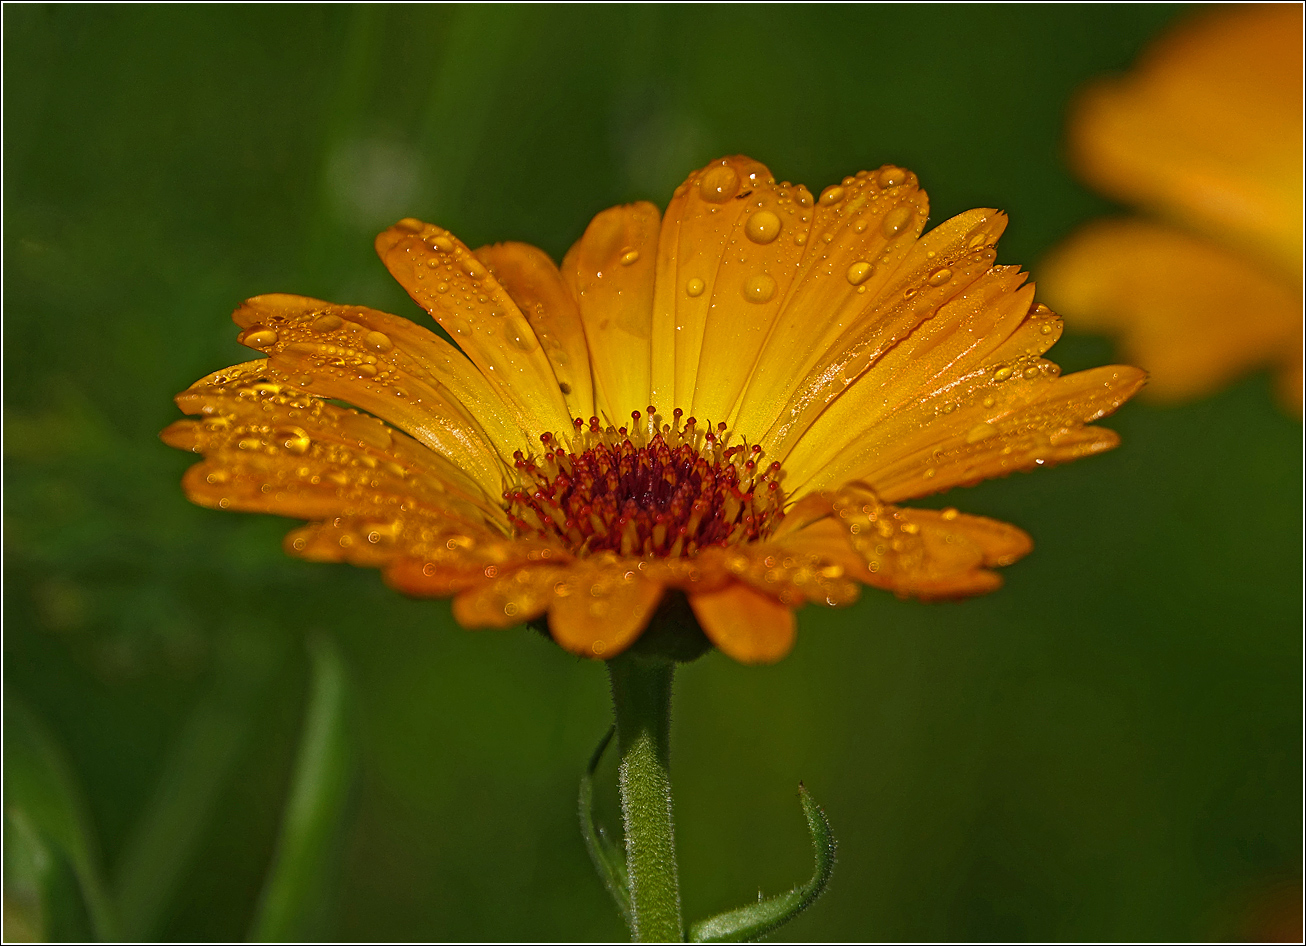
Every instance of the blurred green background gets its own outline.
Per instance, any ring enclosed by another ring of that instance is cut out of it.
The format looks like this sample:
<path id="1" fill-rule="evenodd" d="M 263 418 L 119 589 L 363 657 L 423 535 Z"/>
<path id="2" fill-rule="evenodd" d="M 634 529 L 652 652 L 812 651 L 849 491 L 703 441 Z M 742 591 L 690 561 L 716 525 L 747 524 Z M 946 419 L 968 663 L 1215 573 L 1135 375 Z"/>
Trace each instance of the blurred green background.
<path id="1" fill-rule="evenodd" d="M 725 153 L 746 152 L 814 190 L 858 169 L 898 162 L 921 175 L 936 221 L 977 205 L 1011 213 L 999 260 L 1029 267 L 1074 225 L 1114 209 L 1070 178 L 1059 153 L 1065 105 L 1081 81 L 1126 66 L 1181 10 L 1170 6 L 822 6 L 818 7 L 5 7 L 4 12 L 4 601 L 6 934 L 75 938 L 114 928 L 125 938 L 612 939 L 625 934 L 585 856 L 575 816 L 576 780 L 609 719 L 606 673 L 525 631 L 465 633 L 445 602 L 409 601 L 386 589 L 375 572 L 292 561 L 279 550 L 287 521 L 204 510 L 187 504 L 177 482 L 191 459 L 156 438 L 179 413 L 170 398 L 202 374 L 247 358 L 227 315 L 243 297 L 276 290 L 369 305 L 425 320 L 372 255 L 373 233 L 406 214 L 441 222 L 470 244 L 525 239 L 559 258 L 597 210 L 635 198 L 664 203 L 687 171 Z M 1301 424 L 1278 411 L 1263 374 L 1209 400 L 1176 410 L 1131 404 L 1109 422 L 1125 440 L 1111 455 L 952 493 L 943 502 L 1020 524 L 1037 542 L 997 594 L 960 604 L 922 605 L 870 590 L 847 611 L 803 610 L 797 651 L 774 668 L 745 669 L 714 653 L 679 673 L 673 737 L 683 898 L 689 920 L 788 888 L 812 869 L 795 787 L 802 779 L 826 809 L 842 846 L 828 896 L 780 935 L 797 939 L 1202 939 L 1255 936 L 1296 909 L 1301 867 Z M 1109 342 L 1070 334 L 1051 353 L 1068 371 L 1112 360 Z M 618 825 L 612 760 L 601 769 L 600 816 Z"/>

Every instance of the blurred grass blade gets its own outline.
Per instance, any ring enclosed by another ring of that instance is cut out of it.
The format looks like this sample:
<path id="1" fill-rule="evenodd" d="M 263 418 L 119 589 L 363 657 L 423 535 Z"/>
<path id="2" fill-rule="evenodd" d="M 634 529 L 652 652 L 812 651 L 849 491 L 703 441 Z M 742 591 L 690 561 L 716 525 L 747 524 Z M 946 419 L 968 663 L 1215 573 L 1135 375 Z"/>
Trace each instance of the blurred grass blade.
<path id="1" fill-rule="evenodd" d="M 799 789 L 800 799 L 807 821 L 815 856 L 815 873 L 809 881 L 784 894 L 704 920 L 690 928 L 690 942 L 738 942 L 755 940 L 781 926 L 811 906 L 826 888 L 835 863 L 836 843 L 825 815 L 801 783 Z"/>
<path id="2" fill-rule="evenodd" d="M 283 648 L 274 647 L 275 635 L 253 632 L 231 635 L 223 640 L 213 687 L 194 710 L 172 748 L 152 796 L 127 844 L 115 874 L 115 894 L 123 938 L 131 940 L 153 939 L 160 917 L 198 848 L 222 788 L 238 756 L 274 668 L 280 664 Z"/>
<path id="3" fill-rule="evenodd" d="M 265 942 L 290 941 L 304 937 L 304 928 L 322 905 L 328 860 L 339 834 L 353 769 L 354 756 L 350 727 L 350 689 L 345 666 L 336 644 L 326 637 L 310 640 L 311 684 L 303 731 L 274 859 L 264 885 L 250 939 Z"/>
<path id="4" fill-rule="evenodd" d="M 12 839 L 21 844 L 25 827 L 27 841 L 36 840 L 36 846 L 29 845 L 28 855 L 38 860 L 31 866 L 39 868 L 44 845 L 56 846 L 68 860 L 75 875 L 95 937 L 102 941 L 119 939 L 118 928 L 98 864 L 96 848 L 83 797 L 72 770 L 56 740 L 36 715 L 16 697 L 7 693 L 4 702 L 4 805 L 11 824 L 17 821 L 19 836 Z M 6 833 L 7 850 L 11 839 Z"/>
<path id="5" fill-rule="evenodd" d="M 579 800 L 579 810 L 582 833 L 587 850 L 596 869 L 620 911 L 628 927 L 633 930 L 633 921 L 629 885 L 623 851 L 618 848 L 604 830 L 596 824 L 593 814 L 593 777 L 604 753 L 615 733 L 615 724 L 606 733 L 593 754 L 580 783 Z"/>

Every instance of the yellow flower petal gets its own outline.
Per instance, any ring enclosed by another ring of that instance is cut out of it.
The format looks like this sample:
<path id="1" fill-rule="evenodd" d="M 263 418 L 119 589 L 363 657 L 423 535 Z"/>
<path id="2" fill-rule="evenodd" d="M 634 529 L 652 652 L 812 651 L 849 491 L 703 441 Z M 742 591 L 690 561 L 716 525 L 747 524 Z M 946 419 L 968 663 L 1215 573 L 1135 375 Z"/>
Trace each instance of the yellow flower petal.
<path id="1" fill-rule="evenodd" d="M 296 385 L 312 393 L 348 401 L 389 420 L 476 476 L 490 496 L 502 492 L 501 461 L 510 461 L 516 450 L 528 450 L 532 447 L 483 376 L 453 346 L 410 321 L 360 306 L 340 306 L 305 297 L 273 293 L 248 300 L 233 313 L 233 320 L 244 329 L 238 339 L 269 356 L 271 365 L 295 380 Z"/>
<path id="2" fill-rule="evenodd" d="M 661 585 L 640 577 L 632 561 L 608 566 L 580 566 L 566 576 L 549 609 L 549 627 L 554 640 L 566 649 L 581 656 L 610 658 L 623 651 L 639 637 L 664 593 Z"/>
<path id="3" fill-rule="evenodd" d="M 669 210 L 660 251 L 663 255 L 654 317 L 658 343 L 673 346 L 673 356 L 654 354 L 657 364 L 674 363 L 675 393 L 667 407 L 680 407 L 703 422 L 728 422 L 761 349 L 782 306 L 806 249 L 814 200 L 804 186 L 777 182 L 765 166 L 748 158 L 736 157 L 719 160 L 690 176 Z"/>
<path id="4" fill-rule="evenodd" d="M 1140 221 L 1113 220 L 1090 223 L 1057 249 L 1041 267 L 1041 285 L 1047 296 L 1081 329 L 1110 332 L 1121 338 L 1126 357 L 1147 369 L 1152 377 L 1146 395 L 1171 402 L 1209 394 L 1251 369 L 1266 364 L 1278 365 L 1283 372 L 1300 371 L 1302 321 L 1300 288 L 1270 274 L 1248 260 L 1208 242 L 1164 226 Z M 1301 409 L 1300 387 L 1295 387 L 1297 411 Z"/>
<path id="5" fill-rule="evenodd" d="M 746 664 L 774 663 L 790 653 L 796 638 L 796 621 L 792 610 L 766 595 L 739 584 L 734 584 L 720 591 L 690 594 L 688 600 L 704 632 L 716 647 L 732 658 Z"/>
<path id="6" fill-rule="evenodd" d="M 608 209 L 596 216 L 563 260 L 562 273 L 576 301 L 590 351 L 597 413 L 616 426 L 627 423 L 633 410 L 646 411 L 650 396 L 650 346 L 652 310 L 660 215 L 652 203 L 642 202 Z"/>
<path id="7" fill-rule="evenodd" d="M 992 211 L 976 210 L 947 221 L 910 245 L 893 267 L 886 284 L 868 306 L 836 340 L 832 346 L 820 353 L 761 441 L 765 453 L 783 460 L 797 441 L 828 405 L 870 368 L 946 304 L 989 271 L 996 254 L 993 245 L 1005 226 L 1005 217 Z"/>
<path id="8" fill-rule="evenodd" d="M 568 432 L 570 417 L 552 367 L 532 328 L 506 291 L 462 242 L 442 228 L 409 219 L 383 232 L 376 239 L 376 251 L 392 274 L 418 304 L 427 309 L 479 369 L 532 444 L 543 431 Z"/>
<path id="9" fill-rule="evenodd" d="M 985 567 L 1009 565 L 1032 550 L 1032 541 L 1021 529 L 995 520 L 959 514 L 955 509 L 939 511 L 899 508 L 882 502 L 871 489 L 853 483 L 834 493 L 834 518 L 845 531 L 852 548 L 859 554 L 872 576 L 867 583 L 907 596 L 929 599 L 957 597 L 987 592 L 1001 585 L 1001 577 Z"/>
<path id="10" fill-rule="evenodd" d="M 550 362 L 571 416 L 587 419 L 595 414 L 589 350 L 576 303 L 559 270 L 542 250 L 524 243 L 508 242 L 480 248 L 474 252 L 509 294 L 530 323 Z"/>

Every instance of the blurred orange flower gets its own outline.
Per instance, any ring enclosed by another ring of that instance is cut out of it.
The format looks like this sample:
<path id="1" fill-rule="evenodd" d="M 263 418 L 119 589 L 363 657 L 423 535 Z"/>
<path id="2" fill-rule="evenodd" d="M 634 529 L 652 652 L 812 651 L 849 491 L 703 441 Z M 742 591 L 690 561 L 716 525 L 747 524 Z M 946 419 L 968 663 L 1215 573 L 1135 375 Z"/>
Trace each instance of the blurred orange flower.
<path id="1" fill-rule="evenodd" d="M 1176 402 L 1209 394 L 1256 366 L 1273 365 L 1283 401 L 1300 413 L 1302 404 L 1302 120 L 1303 12 L 1300 4 L 1234 7 L 1200 12 L 1155 43 L 1129 75 L 1089 86 L 1071 112 L 1069 153 L 1076 171 L 1101 192 L 1146 211 L 1152 219 L 1101 220 L 1087 225 L 1058 248 L 1040 268 L 1040 282 L 1048 298 L 1075 327 L 1118 334 L 1127 357 L 1149 369 L 1149 396 Z"/>
<path id="2" fill-rule="evenodd" d="M 895 166 L 849 176 L 816 199 L 748 158 L 731 156 L 696 172 L 676 191 L 665 215 L 646 202 L 599 213 L 558 269 L 542 251 L 516 242 L 470 250 L 446 230 L 408 218 L 378 236 L 375 247 L 392 274 L 458 345 L 393 314 L 290 295 L 253 297 L 234 313 L 242 342 L 268 356 L 206 376 L 176 399 L 201 420 L 179 420 L 162 433 L 166 443 L 205 455 L 183 481 L 197 504 L 313 520 L 287 536 L 286 550 L 303 558 L 380 567 L 390 585 L 412 595 L 454 598 L 454 615 L 466 627 L 502 627 L 543 616 L 558 643 L 578 655 L 612 657 L 639 637 L 668 588 L 682 590 L 710 641 L 738 661 L 774 661 L 790 650 L 795 634 L 794 608 L 806 602 L 847 605 L 865 584 L 924 598 L 970 595 L 1001 584 L 991 567 L 1010 563 L 1030 550 L 1028 535 L 1013 526 L 948 510 L 903 509 L 895 503 L 995 476 L 1100 452 L 1118 443 L 1114 432 L 1084 425 L 1113 411 L 1144 383 L 1139 369 L 1109 366 L 1065 377 L 1043 356 L 1062 328 L 1016 267 L 992 265 L 1006 218 L 994 210 L 971 210 L 922 235 L 928 203 L 914 175 Z M 346 400 L 374 417 L 325 400 Z"/>

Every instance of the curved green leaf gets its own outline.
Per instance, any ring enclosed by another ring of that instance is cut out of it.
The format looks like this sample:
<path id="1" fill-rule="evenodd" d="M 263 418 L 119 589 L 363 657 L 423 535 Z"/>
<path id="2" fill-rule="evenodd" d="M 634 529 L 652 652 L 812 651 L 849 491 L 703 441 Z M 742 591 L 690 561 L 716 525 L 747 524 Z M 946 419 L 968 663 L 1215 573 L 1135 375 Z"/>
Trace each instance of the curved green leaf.
<path id="1" fill-rule="evenodd" d="M 815 858 L 815 872 L 810 880 L 785 894 L 763 900 L 751 905 L 721 914 L 693 925 L 690 931 L 689 941 L 705 943 L 753 941 L 778 928 L 801 913 L 815 902 L 825 890 L 833 870 L 836 852 L 836 843 L 826 816 L 800 782 L 799 795 L 807 821 Z"/>

